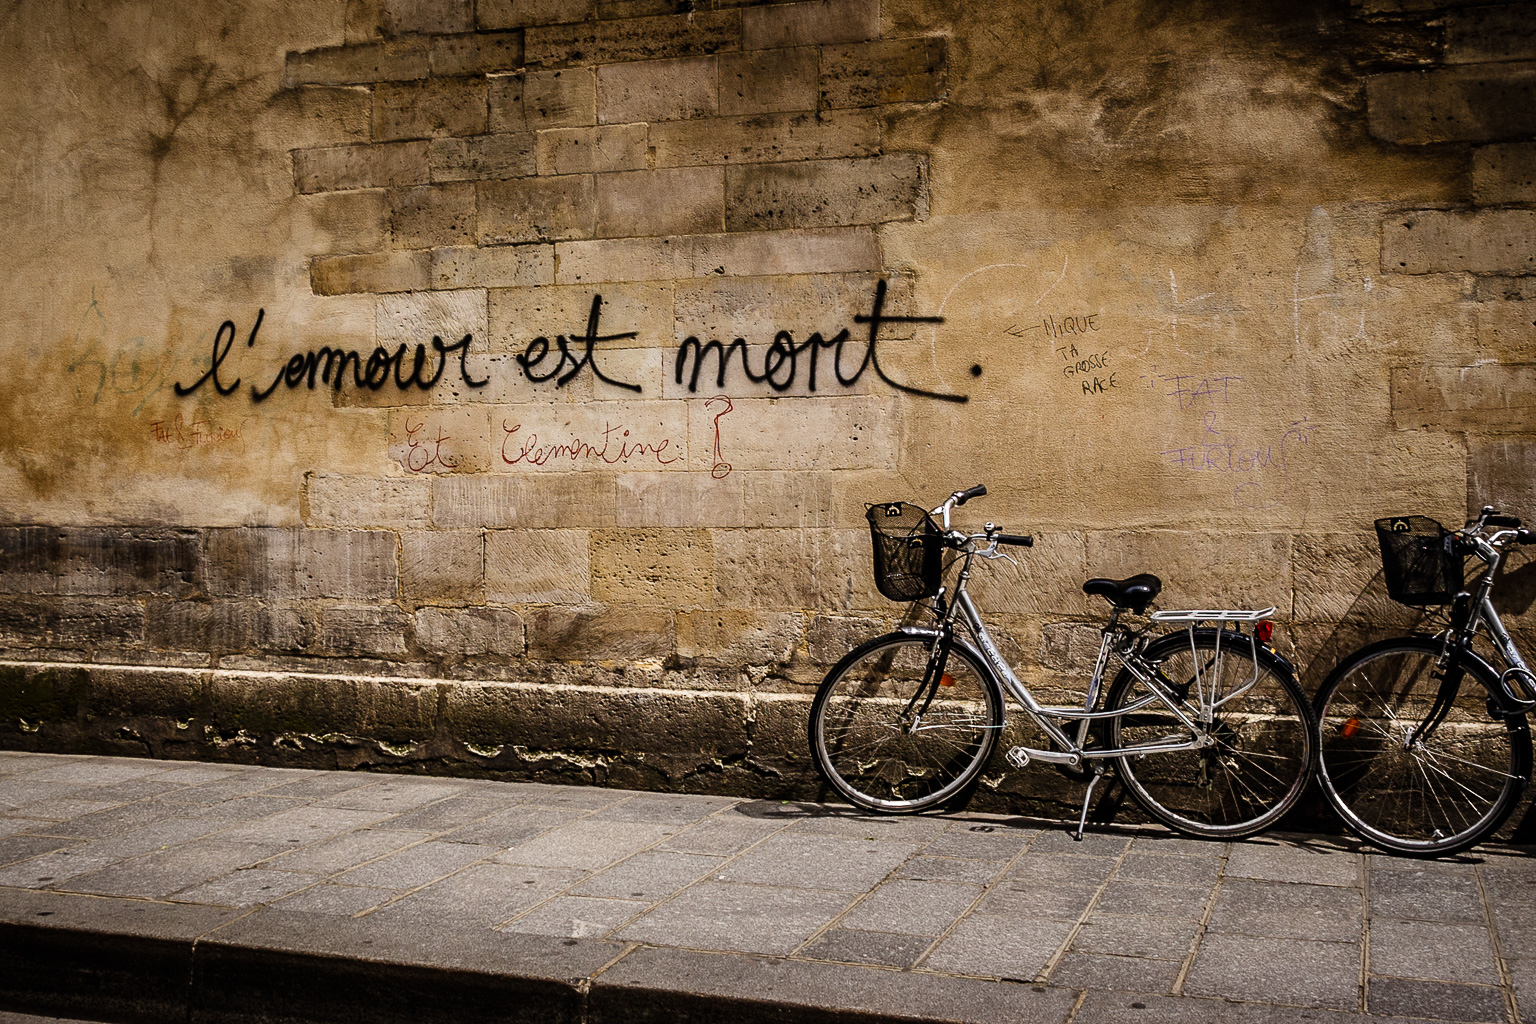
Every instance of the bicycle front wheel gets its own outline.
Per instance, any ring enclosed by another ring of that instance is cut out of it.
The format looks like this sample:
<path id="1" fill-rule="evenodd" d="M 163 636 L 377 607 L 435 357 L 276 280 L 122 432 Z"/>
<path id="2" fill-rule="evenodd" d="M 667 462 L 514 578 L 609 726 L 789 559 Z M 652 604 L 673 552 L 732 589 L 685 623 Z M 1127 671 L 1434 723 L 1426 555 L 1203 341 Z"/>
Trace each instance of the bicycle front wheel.
<path id="1" fill-rule="evenodd" d="M 1489 703 L 1498 681 L 1481 663 L 1461 657 L 1453 673 L 1441 659 L 1442 645 L 1434 639 L 1405 637 L 1374 643 L 1352 654 L 1330 674 L 1317 695 L 1322 741 L 1320 775 L 1326 797 L 1351 830 L 1372 844 L 1389 851 L 1423 857 L 1442 856 L 1472 847 L 1496 830 L 1513 809 L 1529 775 L 1531 754 L 1528 728 L 1523 715 L 1495 716 Z"/>
<path id="2" fill-rule="evenodd" d="M 997 683 L 977 653 L 956 641 L 938 680 L 930 677 L 927 669 L 936 638 L 895 632 L 872 640 L 851 651 L 828 673 L 813 702 L 808 728 L 810 744 L 819 772 L 836 791 L 859 807 L 882 813 L 912 813 L 945 805 L 967 791 L 992 754 L 1003 724 L 1003 699 Z"/>
<path id="3" fill-rule="evenodd" d="M 1195 735 L 1144 681 L 1122 668 L 1106 698 L 1106 710 L 1125 710 L 1123 715 L 1108 720 L 1107 738 L 1110 748 L 1149 748 L 1117 758 L 1118 774 L 1139 804 L 1154 818 L 1178 832 L 1202 838 L 1234 838 L 1254 834 L 1275 825 L 1301 800 L 1317 762 L 1316 729 L 1310 704 L 1284 662 L 1239 632 L 1204 629 L 1167 634 L 1150 644 L 1142 657 L 1156 668 L 1155 681 L 1174 698 L 1181 715 L 1205 731 L 1206 745 L 1172 751 L 1153 749 L 1194 741 Z M 1209 722 L 1201 710 L 1211 704 Z"/>

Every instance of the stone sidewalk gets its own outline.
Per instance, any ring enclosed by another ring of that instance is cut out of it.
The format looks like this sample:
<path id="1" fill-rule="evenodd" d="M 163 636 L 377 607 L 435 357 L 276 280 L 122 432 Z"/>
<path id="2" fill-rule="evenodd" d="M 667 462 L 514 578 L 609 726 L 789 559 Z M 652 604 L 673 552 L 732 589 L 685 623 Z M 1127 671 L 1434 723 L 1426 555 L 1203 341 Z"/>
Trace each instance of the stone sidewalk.
<path id="1" fill-rule="evenodd" d="M 922 1020 L 1055 1022 L 1536 1020 L 1536 870 L 1523 850 L 1491 847 L 1463 860 L 1427 863 L 1370 854 L 1337 839 L 1278 835 L 1226 845 L 1177 839 L 1158 829 L 1103 829 L 1074 844 L 1059 825 L 982 815 L 878 819 L 831 806 L 440 778 L 0 752 L 0 1011 L 96 1020 L 191 1021 L 722 1021 Z"/>

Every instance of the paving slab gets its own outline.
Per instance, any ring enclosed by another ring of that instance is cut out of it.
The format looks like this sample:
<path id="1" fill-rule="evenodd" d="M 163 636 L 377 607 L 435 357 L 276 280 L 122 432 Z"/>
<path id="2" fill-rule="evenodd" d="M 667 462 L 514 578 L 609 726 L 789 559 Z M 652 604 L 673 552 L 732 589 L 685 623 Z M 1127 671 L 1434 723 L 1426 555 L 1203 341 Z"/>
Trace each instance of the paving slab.
<path id="1" fill-rule="evenodd" d="M 1001 1022 L 1229 1024 L 1536 1021 L 1536 874 L 1527 849 L 1494 845 L 1448 861 L 1410 861 L 1372 853 L 1335 836 L 1273 834 L 1235 843 L 1205 843 L 1149 827 L 1101 826 L 1078 844 L 1052 823 L 978 813 L 876 818 L 836 805 L 252 766 L 0 752 L 0 1024 L 46 1019 L 290 1024 L 496 1020 L 582 1024 Z"/>

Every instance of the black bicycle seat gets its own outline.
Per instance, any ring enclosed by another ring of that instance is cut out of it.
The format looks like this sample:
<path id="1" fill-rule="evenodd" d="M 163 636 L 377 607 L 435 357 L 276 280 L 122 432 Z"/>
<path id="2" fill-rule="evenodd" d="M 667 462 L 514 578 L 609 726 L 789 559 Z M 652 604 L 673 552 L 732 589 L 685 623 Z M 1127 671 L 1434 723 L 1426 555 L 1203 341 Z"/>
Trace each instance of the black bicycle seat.
<path id="1" fill-rule="evenodd" d="M 1092 578 L 1083 585 L 1084 594 L 1103 596 L 1115 607 L 1127 609 L 1137 614 L 1142 613 L 1150 602 L 1160 593 L 1162 582 L 1157 576 L 1147 573 L 1139 573 L 1124 579 Z"/>

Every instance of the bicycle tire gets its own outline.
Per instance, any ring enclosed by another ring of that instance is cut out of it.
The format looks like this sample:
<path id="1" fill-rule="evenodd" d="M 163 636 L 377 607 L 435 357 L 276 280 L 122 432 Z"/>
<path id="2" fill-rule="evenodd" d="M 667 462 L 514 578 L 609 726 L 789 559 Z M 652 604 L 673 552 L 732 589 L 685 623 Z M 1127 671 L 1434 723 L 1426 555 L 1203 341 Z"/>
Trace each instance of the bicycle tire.
<path id="1" fill-rule="evenodd" d="M 1231 839 L 1255 834 L 1277 825 L 1301 800 L 1315 770 L 1318 746 L 1312 708 L 1287 663 L 1240 632 L 1207 628 L 1166 634 L 1149 643 L 1142 657 L 1157 666 L 1162 682 L 1179 695 L 1194 696 L 1195 666 L 1200 665 L 1199 684 L 1230 696 L 1214 710 L 1213 745 L 1192 750 L 1123 755 L 1115 759 L 1118 774 L 1133 797 L 1150 816 L 1179 833 L 1201 838 Z M 1147 743 L 1191 734 L 1163 702 L 1154 698 L 1146 707 L 1106 720 L 1106 742 L 1109 748 Z M 1123 667 L 1106 695 L 1106 711 L 1134 706 L 1153 690 Z M 1191 721 L 1199 722 L 1198 704 L 1184 699 L 1180 708 Z"/>
<path id="2" fill-rule="evenodd" d="M 1435 857 L 1460 852 L 1484 840 L 1506 820 L 1522 794 L 1530 771 L 1531 749 L 1528 727 L 1523 714 L 1495 715 L 1490 708 L 1499 705 L 1497 675 L 1480 659 L 1464 653 L 1460 658 L 1462 674 L 1439 723 L 1415 740 L 1416 729 L 1433 713 L 1442 688 L 1441 642 L 1427 637 L 1401 637 L 1370 644 L 1347 657 L 1327 678 L 1316 696 L 1321 738 L 1320 778 L 1326 798 L 1352 832 L 1381 849 L 1410 856 Z"/>
<path id="3" fill-rule="evenodd" d="M 943 685 L 935 687 L 915 731 L 902 724 L 902 717 L 922 683 L 935 636 L 897 632 L 874 638 L 845 655 L 827 674 L 814 699 L 808 724 L 808 739 L 818 771 L 830 786 L 856 806 L 879 813 L 908 814 L 948 805 L 967 795 L 994 750 L 1004 721 L 1003 697 L 997 681 L 978 652 L 956 639 L 943 672 Z"/>

